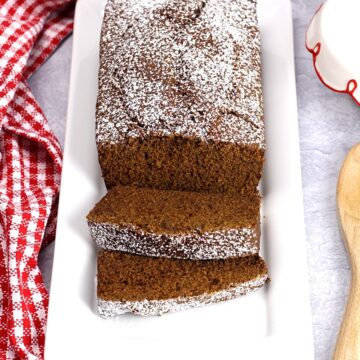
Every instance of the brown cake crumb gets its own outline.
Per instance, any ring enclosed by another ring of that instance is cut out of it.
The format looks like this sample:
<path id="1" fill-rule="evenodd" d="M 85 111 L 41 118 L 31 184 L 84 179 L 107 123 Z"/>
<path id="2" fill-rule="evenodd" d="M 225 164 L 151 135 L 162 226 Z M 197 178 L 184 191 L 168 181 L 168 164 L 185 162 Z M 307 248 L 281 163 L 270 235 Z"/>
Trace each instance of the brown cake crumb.
<path id="1" fill-rule="evenodd" d="M 183 191 L 160 190 L 130 186 L 117 186 L 109 191 L 87 216 L 89 221 L 117 224 L 133 224 L 147 231 L 158 233 L 169 233 L 173 234 L 191 231 L 197 229 L 203 232 L 209 232 L 220 229 L 245 227 L 254 228 L 258 223 L 260 204 L 260 197 L 258 193 L 245 197 L 240 194 L 230 194 L 202 193 Z"/>
<path id="2" fill-rule="evenodd" d="M 99 298 L 103 300 L 118 301 L 162 300 L 183 297 L 192 297 L 207 293 L 213 293 L 254 279 L 259 276 L 267 275 L 267 268 L 264 261 L 258 256 L 221 260 L 198 261 L 194 260 L 180 260 L 161 258 L 146 257 L 128 254 L 120 252 L 100 251 L 98 259 L 98 282 L 97 293 Z"/>
<path id="3" fill-rule="evenodd" d="M 116 186 L 109 190 L 105 197 L 97 204 L 87 217 L 92 237 L 98 246 L 110 250 L 119 250 L 147 256 L 163 256 L 177 258 L 204 259 L 215 259 L 251 255 L 259 252 L 259 216 L 260 198 L 259 194 L 244 196 L 237 194 L 199 193 L 194 192 L 163 190 L 125 186 Z"/>

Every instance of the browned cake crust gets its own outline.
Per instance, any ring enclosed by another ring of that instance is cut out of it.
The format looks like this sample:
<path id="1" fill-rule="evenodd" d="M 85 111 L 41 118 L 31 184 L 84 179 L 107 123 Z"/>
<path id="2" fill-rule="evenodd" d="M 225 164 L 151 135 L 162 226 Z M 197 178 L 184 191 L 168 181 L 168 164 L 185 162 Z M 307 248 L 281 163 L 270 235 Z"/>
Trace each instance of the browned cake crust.
<path id="1" fill-rule="evenodd" d="M 137 0 L 109 0 L 106 8 L 101 37 L 99 87 L 96 116 L 96 138 L 103 175 L 108 188 L 117 184 L 142 186 L 164 189 L 219 192 L 228 191 L 255 193 L 261 176 L 265 149 L 261 81 L 260 47 L 255 0 Z"/>
<path id="2" fill-rule="evenodd" d="M 98 282 L 97 286 L 98 308 L 101 315 L 105 317 L 116 316 L 126 312 L 131 312 L 143 315 L 159 315 L 167 312 L 180 310 L 230 299 L 248 293 L 262 286 L 268 278 L 268 271 L 265 263 L 259 256 L 222 260 L 198 261 L 145 257 L 118 252 L 100 251 L 98 259 Z"/>
<path id="3" fill-rule="evenodd" d="M 87 217 L 92 238 L 99 247 L 111 250 L 119 250 L 140 255 L 195 259 L 214 259 L 252 255 L 259 253 L 259 218 L 260 196 L 256 194 L 245 197 L 238 194 L 198 193 L 194 192 L 161 190 L 123 186 L 117 186 L 109 190 L 105 197 L 97 204 Z"/>

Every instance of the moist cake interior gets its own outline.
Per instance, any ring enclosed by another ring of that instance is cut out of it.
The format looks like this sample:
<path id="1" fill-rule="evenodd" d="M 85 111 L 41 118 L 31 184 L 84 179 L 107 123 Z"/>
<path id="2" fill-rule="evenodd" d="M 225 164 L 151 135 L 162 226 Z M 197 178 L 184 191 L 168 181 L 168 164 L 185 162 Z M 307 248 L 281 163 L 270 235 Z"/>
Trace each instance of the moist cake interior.
<path id="1" fill-rule="evenodd" d="M 207 293 L 211 293 L 230 288 L 258 277 L 267 275 L 267 268 L 265 262 L 257 255 L 248 257 L 206 261 L 169 259 L 165 258 L 146 257 L 111 251 L 100 251 L 98 258 L 98 281 L 97 294 L 99 299 L 113 301 L 131 301 L 172 299 L 182 297 L 191 297 Z"/>
<path id="2" fill-rule="evenodd" d="M 197 139 L 185 138 L 178 136 L 167 137 L 129 138 L 118 144 L 98 144 L 99 160 L 103 167 L 103 176 L 108 188 L 112 187 L 117 184 L 126 185 L 132 185 L 162 189 L 215 192 L 235 192 L 247 194 L 255 193 L 261 176 L 264 154 L 264 150 L 255 145 L 247 145 L 209 141 L 203 142 Z"/>
<path id="3" fill-rule="evenodd" d="M 108 191 L 107 195 L 100 201 L 88 215 L 88 220 L 95 223 L 102 223 L 120 225 L 134 225 L 148 232 L 172 234 L 197 231 L 208 232 L 226 229 L 257 228 L 259 217 L 260 197 L 258 193 L 244 197 L 240 194 L 228 194 L 206 193 L 149 189 L 150 188 L 138 188 L 130 186 L 117 186 Z"/>

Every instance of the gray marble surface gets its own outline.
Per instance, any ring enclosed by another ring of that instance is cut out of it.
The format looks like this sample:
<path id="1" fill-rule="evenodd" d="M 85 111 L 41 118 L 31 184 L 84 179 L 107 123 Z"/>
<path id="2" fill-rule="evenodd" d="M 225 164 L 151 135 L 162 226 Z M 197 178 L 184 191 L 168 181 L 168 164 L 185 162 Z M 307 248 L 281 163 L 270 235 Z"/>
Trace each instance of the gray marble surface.
<path id="1" fill-rule="evenodd" d="M 313 322 L 313 328 L 316 360 L 330 360 L 332 354 L 348 291 L 350 273 L 347 257 L 339 231 L 336 214 L 336 201 L 335 194 L 338 173 L 345 155 L 352 145 L 360 141 L 360 110 L 349 97 L 333 93 L 322 85 L 316 77 L 312 67 L 311 59 L 304 46 L 304 36 L 306 28 L 311 17 L 320 4 L 322 0 L 293 0 L 295 55 L 297 82 L 301 156 L 302 162 L 302 174 L 308 254 L 310 294 Z M 72 41 L 71 36 L 38 72 L 30 79 L 30 84 L 54 131 L 63 145 L 70 66 Z M 40 264 L 47 285 L 50 285 L 53 248 L 52 244 L 40 254 Z"/>

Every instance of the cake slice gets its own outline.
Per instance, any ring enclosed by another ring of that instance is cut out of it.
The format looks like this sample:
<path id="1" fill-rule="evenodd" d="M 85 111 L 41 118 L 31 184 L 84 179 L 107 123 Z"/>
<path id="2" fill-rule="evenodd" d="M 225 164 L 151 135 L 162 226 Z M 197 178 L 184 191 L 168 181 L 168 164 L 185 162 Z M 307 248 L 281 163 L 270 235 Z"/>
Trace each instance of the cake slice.
<path id="1" fill-rule="evenodd" d="M 99 88 L 96 111 L 96 140 L 102 173 L 108 189 L 116 185 L 132 185 L 162 189 L 213 192 L 240 192 L 246 194 L 256 194 L 262 171 L 265 147 L 261 77 L 260 42 L 255 0 L 108 0 L 102 29 L 100 51 Z"/>
<path id="2" fill-rule="evenodd" d="M 251 292 L 263 286 L 268 278 L 268 272 L 265 262 L 257 255 L 248 257 L 223 260 L 215 260 L 203 261 L 145 257 L 118 252 L 100 251 L 98 258 L 97 291 L 99 314 L 104 317 L 114 317 L 128 312 L 141 315 L 157 315 L 187 309 L 231 299 Z"/>
<path id="3" fill-rule="evenodd" d="M 259 240 L 260 236 L 259 219 L 260 196 L 257 194 L 245 196 L 238 194 L 199 193 L 195 192 L 163 190 L 125 186 L 116 186 L 109 190 L 105 197 L 101 200 L 87 216 L 88 223 L 92 238 L 99 247 L 110 250 L 117 250 L 147 256 L 192 259 L 215 259 L 253 255 L 259 253 Z"/>

